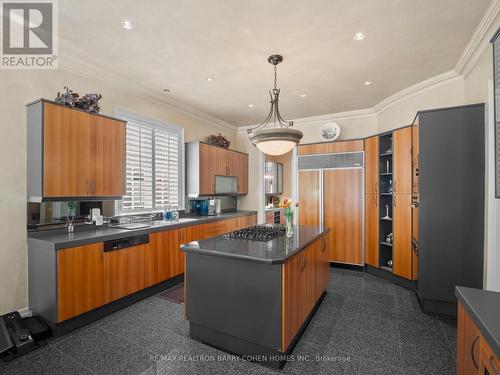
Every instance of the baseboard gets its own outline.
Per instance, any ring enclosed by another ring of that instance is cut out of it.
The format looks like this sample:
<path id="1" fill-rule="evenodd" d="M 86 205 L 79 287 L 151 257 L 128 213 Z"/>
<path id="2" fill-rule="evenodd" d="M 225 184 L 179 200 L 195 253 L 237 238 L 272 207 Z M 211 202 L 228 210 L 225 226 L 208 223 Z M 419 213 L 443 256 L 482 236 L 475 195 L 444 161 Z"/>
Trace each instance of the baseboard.
<path id="1" fill-rule="evenodd" d="M 365 268 L 366 272 L 379 277 L 403 287 L 412 291 L 416 292 L 418 284 L 416 280 L 414 281 L 403 278 L 388 271 L 368 265 L 366 265 Z"/>
<path id="2" fill-rule="evenodd" d="M 364 267 L 362 265 L 347 263 L 330 262 L 330 267 L 341 268 L 345 269 L 360 270 L 360 271 L 364 270 Z"/>

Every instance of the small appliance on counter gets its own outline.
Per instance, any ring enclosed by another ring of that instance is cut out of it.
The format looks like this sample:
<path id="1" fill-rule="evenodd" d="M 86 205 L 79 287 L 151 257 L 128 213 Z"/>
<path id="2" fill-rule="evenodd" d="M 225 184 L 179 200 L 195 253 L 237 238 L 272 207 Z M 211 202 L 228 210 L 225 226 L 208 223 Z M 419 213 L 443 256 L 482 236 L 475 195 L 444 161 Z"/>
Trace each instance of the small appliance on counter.
<path id="1" fill-rule="evenodd" d="M 208 198 L 202 199 L 191 200 L 190 208 L 191 212 L 196 213 L 202 216 L 215 216 L 221 214 L 222 210 L 222 202 L 221 198 Z"/>
<path id="2" fill-rule="evenodd" d="M 101 212 L 100 208 L 92 208 L 91 210 L 90 208 L 89 222 L 86 223 L 90 224 L 94 224 L 98 226 L 99 226 L 103 225 L 104 221 L 104 218 L 102 214 L 101 216 Z"/>

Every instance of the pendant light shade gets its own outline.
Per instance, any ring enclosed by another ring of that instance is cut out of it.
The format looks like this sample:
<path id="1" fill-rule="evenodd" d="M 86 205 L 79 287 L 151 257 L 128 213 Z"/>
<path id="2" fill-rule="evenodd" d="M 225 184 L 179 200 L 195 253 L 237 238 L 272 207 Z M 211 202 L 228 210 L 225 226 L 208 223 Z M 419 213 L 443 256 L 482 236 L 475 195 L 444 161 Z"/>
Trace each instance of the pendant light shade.
<path id="1" fill-rule="evenodd" d="M 269 92 L 271 108 L 264 122 L 256 127 L 247 130 L 253 145 L 263 152 L 270 155 L 281 155 L 288 152 L 298 145 L 303 135 L 301 131 L 291 128 L 293 125 L 293 121 L 285 121 L 281 116 L 279 109 L 279 97 L 280 91 L 277 87 L 277 65 L 283 61 L 283 57 L 279 55 L 273 55 L 268 58 L 268 62 L 274 65 L 274 89 Z"/>

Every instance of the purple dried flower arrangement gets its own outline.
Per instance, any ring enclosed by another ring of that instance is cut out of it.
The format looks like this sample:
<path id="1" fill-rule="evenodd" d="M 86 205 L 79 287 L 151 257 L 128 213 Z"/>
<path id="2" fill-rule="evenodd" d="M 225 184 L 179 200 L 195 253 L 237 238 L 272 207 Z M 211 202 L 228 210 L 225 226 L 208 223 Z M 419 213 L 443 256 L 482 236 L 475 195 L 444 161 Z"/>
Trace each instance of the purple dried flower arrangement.
<path id="1" fill-rule="evenodd" d="M 219 133 L 218 135 L 211 135 L 208 137 L 207 138 L 206 142 L 209 144 L 228 149 L 230 145 L 230 141 Z"/>
<path id="2" fill-rule="evenodd" d="M 86 94 L 80 97 L 78 93 L 72 91 L 72 90 L 65 86 L 64 88 L 66 91 L 62 93 L 58 92 L 56 97 L 55 102 L 72 107 L 76 108 L 81 109 L 90 113 L 100 113 L 99 101 L 102 97 L 102 95 L 93 93 Z"/>

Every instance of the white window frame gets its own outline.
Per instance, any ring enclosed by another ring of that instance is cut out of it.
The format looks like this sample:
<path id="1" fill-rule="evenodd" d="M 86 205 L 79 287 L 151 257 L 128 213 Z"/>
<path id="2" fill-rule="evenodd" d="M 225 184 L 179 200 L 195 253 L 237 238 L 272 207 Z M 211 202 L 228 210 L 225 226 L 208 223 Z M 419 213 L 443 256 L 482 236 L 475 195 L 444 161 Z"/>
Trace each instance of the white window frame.
<path id="1" fill-rule="evenodd" d="M 116 117 L 125 121 L 140 125 L 143 124 L 157 129 L 166 130 L 177 133 L 179 136 L 179 159 L 180 163 L 179 168 L 179 177 L 180 181 L 179 188 L 179 210 L 185 209 L 185 151 L 184 128 L 171 123 L 166 123 L 137 114 L 128 111 L 118 107 L 115 107 L 115 117 Z M 149 209 L 122 210 L 122 200 L 117 200 L 115 203 L 115 214 L 118 216 L 123 216 L 132 214 L 147 213 L 160 212 L 163 208 L 154 207 Z M 155 199 L 155 192 L 153 189 L 153 206 Z"/>

